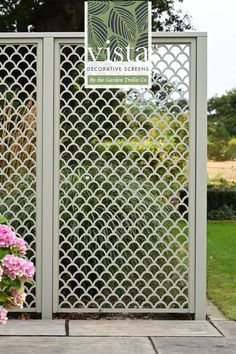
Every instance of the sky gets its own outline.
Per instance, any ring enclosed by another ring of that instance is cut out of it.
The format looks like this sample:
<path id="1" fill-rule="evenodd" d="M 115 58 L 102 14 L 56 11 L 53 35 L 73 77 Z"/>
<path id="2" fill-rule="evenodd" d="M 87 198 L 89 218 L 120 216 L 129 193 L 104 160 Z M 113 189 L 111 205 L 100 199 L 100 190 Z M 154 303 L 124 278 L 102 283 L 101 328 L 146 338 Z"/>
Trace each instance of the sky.
<path id="1" fill-rule="evenodd" d="M 208 32 L 208 98 L 217 95 L 219 96 L 236 87 L 236 0 L 184 0 L 183 3 L 179 7 L 192 16 L 192 22 L 197 31 L 204 32 Z"/>

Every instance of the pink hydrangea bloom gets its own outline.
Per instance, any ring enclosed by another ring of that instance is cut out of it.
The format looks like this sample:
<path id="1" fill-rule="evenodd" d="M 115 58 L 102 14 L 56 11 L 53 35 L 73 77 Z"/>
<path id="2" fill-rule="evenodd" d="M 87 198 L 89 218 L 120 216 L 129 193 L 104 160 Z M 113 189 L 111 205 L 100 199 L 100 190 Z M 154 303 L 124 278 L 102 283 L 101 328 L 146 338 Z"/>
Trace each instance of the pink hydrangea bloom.
<path id="1" fill-rule="evenodd" d="M 0 324 L 6 324 L 7 318 L 8 320 L 7 315 L 7 310 L 2 307 L 0 307 Z"/>
<path id="2" fill-rule="evenodd" d="M 0 281 L 1 283 L 3 272 L 3 270 L 1 266 L 0 267 Z"/>
<path id="3" fill-rule="evenodd" d="M 16 236 L 12 229 L 9 226 L 5 225 L 0 225 L 0 247 L 8 247 L 13 245 L 15 240 Z"/>
<path id="4" fill-rule="evenodd" d="M 23 305 L 26 298 L 26 293 L 25 295 L 24 287 L 19 288 L 21 289 L 12 288 L 11 291 L 11 296 L 7 304 L 10 308 L 23 308 Z"/>
<path id="5" fill-rule="evenodd" d="M 25 255 L 27 250 L 27 247 L 25 242 L 22 238 L 16 237 L 15 240 L 13 247 L 15 246 L 18 247 L 21 255 Z"/>
<path id="6" fill-rule="evenodd" d="M 32 262 L 16 256 L 14 255 L 6 255 L 2 260 L 2 264 L 4 268 L 4 272 L 9 278 L 14 279 L 17 277 L 27 279 L 25 280 L 32 279 L 35 271 L 35 268 Z"/>
<path id="7" fill-rule="evenodd" d="M 26 253 L 27 247 L 25 241 L 21 238 L 17 237 L 14 231 L 9 226 L 5 225 L 0 225 L 0 247 L 10 247 L 12 248 L 17 247 L 19 250 L 21 255 L 23 255 Z"/>

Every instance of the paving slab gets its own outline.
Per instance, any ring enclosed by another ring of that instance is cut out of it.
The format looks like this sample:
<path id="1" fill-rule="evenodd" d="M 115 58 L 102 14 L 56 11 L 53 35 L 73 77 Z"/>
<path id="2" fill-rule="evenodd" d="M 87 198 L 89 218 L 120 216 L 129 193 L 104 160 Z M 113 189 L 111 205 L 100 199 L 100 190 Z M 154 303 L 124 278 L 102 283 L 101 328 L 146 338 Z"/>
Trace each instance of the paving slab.
<path id="1" fill-rule="evenodd" d="M 141 320 L 101 320 L 97 321 L 83 320 L 71 320 L 69 323 L 69 335 L 72 336 L 131 336 L 135 337 L 146 336 L 214 336 L 221 336 L 219 332 L 207 321 L 185 321 Z"/>
<path id="2" fill-rule="evenodd" d="M 180 338 L 182 337 L 176 338 L 171 337 L 169 338 L 152 338 L 154 344 L 158 354 L 219 354 L 236 354 L 236 338 L 223 338 L 225 337 L 217 338 L 195 338 L 187 337 Z"/>
<path id="3" fill-rule="evenodd" d="M 27 337 L 0 337 L 0 343 L 1 353 L 30 354 L 155 354 L 154 350 L 148 338 L 123 338 L 111 337 L 107 338 L 87 337 L 80 338 L 66 337 L 35 337 L 31 338 Z"/>
<path id="4" fill-rule="evenodd" d="M 65 329 L 65 320 L 8 320 L 7 325 L 0 325 L 0 336 L 66 336 Z"/>
<path id="5" fill-rule="evenodd" d="M 219 320 L 221 321 L 212 321 L 217 328 L 222 332 L 224 336 L 228 337 L 232 337 L 236 338 L 236 321 L 225 321 Z M 235 354 L 236 352 L 236 347 L 235 349 Z"/>
<path id="6" fill-rule="evenodd" d="M 208 298 L 207 303 L 207 314 L 211 320 L 227 320 L 227 319 L 214 303 L 210 300 Z"/>

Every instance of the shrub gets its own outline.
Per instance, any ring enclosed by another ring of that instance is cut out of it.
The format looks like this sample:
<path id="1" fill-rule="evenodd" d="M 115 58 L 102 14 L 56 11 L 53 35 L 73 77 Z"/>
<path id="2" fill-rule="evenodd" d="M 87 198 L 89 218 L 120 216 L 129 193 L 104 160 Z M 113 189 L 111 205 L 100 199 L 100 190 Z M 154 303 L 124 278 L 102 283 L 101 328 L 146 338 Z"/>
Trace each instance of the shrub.
<path id="1" fill-rule="evenodd" d="M 221 178 L 215 178 L 213 179 L 209 179 L 207 185 L 208 189 L 226 190 L 236 190 L 236 182 L 234 181 L 228 181 L 227 179 Z"/>
<path id="2" fill-rule="evenodd" d="M 236 182 L 230 182 L 224 179 L 216 179 L 208 182 L 207 199 L 207 213 L 208 219 L 214 219 L 218 220 L 229 219 L 236 219 Z"/>
<path id="3" fill-rule="evenodd" d="M 232 220 L 236 218 L 236 210 L 234 210 L 230 207 L 226 205 L 224 205 L 220 208 L 215 210 L 216 209 L 208 211 L 208 219 L 217 220 Z"/>

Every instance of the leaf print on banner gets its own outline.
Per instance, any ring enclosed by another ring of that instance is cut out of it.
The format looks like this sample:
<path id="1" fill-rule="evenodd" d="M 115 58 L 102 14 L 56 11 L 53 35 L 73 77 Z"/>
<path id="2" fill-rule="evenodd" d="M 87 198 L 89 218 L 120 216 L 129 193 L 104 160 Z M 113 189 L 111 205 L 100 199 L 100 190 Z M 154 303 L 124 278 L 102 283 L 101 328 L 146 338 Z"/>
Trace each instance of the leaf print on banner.
<path id="1" fill-rule="evenodd" d="M 116 5 L 127 6 L 133 5 L 138 1 L 128 0 L 124 1 L 120 0 L 122 1 L 114 1 L 112 2 Z"/>
<path id="2" fill-rule="evenodd" d="M 133 41 L 135 37 L 136 33 L 136 26 L 134 18 L 131 13 L 127 10 L 121 7 L 116 6 L 114 7 L 113 7 L 110 13 L 108 23 L 109 28 L 116 34 L 117 34 L 123 37 L 127 40 Z"/>
<path id="3" fill-rule="evenodd" d="M 148 30 L 148 8 L 147 1 L 142 1 L 140 3 L 135 10 L 137 22 L 137 24 L 139 32 L 142 32 Z"/>
<path id="4" fill-rule="evenodd" d="M 88 14 L 91 15 L 99 15 L 104 13 L 109 9 L 110 5 L 110 1 L 103 0 L 101 1 L 96 1 L 92 0 L 94 1 L 88 1 Z"/>
<path id="5" fill-rule="evenodd" d="M 101 19 L 95 16 L 88 15 L 88 45 L 97 50 L 100 47 L 105 47 L 108 33 L 106 25 L 105 25 Z"/>
<path id="6" fill-rule="evenodd" d="M 139 59 L 144 60 L 144 55 L 141 56 L 140 51 L 137 52 L 138 47 L 139 48 L 143 48 L 143 47 L 148 49 L 148 42 L 149 38 L 148 37 L 148 33 L 143 33 L 138 39 L 136 43 L 136 55 L 140 56 L 139 57 Z"/>
<path id="7" fill-rule="evenodd" d="M 112 61 L 114 61 L 115 54 L 114 52 L 115 48 L 117 48 L 118 47 L 123 49 L 124 56 L 124 60 L 122 61 L 127 61 L 127 52 L 126 47 L 128 46 L 128 42 L 123 38 L 117 35 L 113 35 L 110 39 L 111 58 Z"/>

